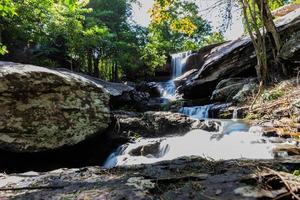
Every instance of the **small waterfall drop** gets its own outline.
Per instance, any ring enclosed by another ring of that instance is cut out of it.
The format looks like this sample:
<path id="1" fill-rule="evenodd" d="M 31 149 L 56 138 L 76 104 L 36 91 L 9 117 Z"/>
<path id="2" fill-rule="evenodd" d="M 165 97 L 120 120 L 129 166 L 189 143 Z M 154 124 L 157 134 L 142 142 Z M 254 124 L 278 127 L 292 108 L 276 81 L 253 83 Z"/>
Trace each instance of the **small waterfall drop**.
<path id="1" fill-rule="evenodd" d="M 232 119 L 235 120 L 239 119 L 238 118 L 238 110 L 236 107 L 233 111 Z"/>
<path id="2" fill-rule="evenodd" d="M 171 55 L 172 61 L 171 59 L 172 74 L 172 78 L 174 79 L 182 75 L 183 73 L 184 67 L 185 69 L 187 59 L 192 52 L 190 51 L 186 51 L 188 52 L 185 52 L 174 54 Z"/>
<path id="3" fill-rule="evenodd" d="M 193 118 L 200 119 L 204 119 L 209 118 L 209 112 L 210 108 L 215 104 L 211 104 L 202 106 L 187 107 L 183 107 L 178 111 L 184 114 Z"/>
<path id="4" fill-rule="evenodd" d="M 171 55 L 171 61 L 172 75 L 172 79 L 166 82 L 161 82 L 160 85 L 160 92 L 162 97 L 166 99 L 173 100 L 176 98 L 176 87 L 173 80 L 178 77 L 182 75 L 185 67 L 186 65 L 187 60 L 192 53 L 191 51 L 186 51 L 188 52 L 185 52 L 174 54 Z"/>

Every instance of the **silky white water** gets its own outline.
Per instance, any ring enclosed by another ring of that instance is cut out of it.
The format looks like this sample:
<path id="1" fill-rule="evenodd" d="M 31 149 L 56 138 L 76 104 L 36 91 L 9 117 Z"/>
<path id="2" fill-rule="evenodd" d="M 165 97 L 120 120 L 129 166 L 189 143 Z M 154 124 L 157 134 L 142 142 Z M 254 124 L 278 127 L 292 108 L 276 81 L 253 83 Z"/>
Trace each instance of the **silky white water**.
<path id="1" fill-rule="evenodd" d="M 227 128 L 223 129 L 219 132 L 209 132 L 202 130 L 193 130 L 182 136 L 177 136 L 152 139 L 140 139 L 132 143 L 121 146 L 118 150 L 110 155 L 104 166 L 108 168 L 123 165 L 146 164 L 166 160 L 170 160 L 184 156 L 200 156 L 216 160 L 237 159 L 241 158 L 256 159 L 269 159 L 273 158 L 272 150 L 275 145 L 274 143 L 268 141 L 269 139 L 261 135 L 260 129 L 257 130 L 252 127 L 248 132 L 246 129 L 239 131 L 234 130 L 230 131 L 230 126 L 234 128 L 234 124 L 227 123 Z M 150 154 L 146 154 L 138 153 L 134 155 L 130 152 L 139 152 L 139 149 L 143 149 L 144 145 L 149 147 L 153 146 Z M 156 148 L 155 144 L 159 143 L 159 148 Z"/>
<path id="2" fill-rule="evenodd" d="M 187 60 L 192 53 L 191 51 L 186 51 L 188 52 L 185 52 L 174 54 L 171 55 L 171 59 L 172 77 L 170 81 L 158 83 L 160 84 L 160 91 L 162 98 L 166 98 L 167 99 L 172 100 L 176 99 L 176 87 L 173 80 L 174 79 L 182 75 L 185 67 L 186 65 Z"/>
<path id="3" fill-rule="evenodd" d="M 182 75 L 183 73 L 183 71 L 186 65 L 186 62 L 188 58 L 192 53 L 191 51 L 186 51 L 188 52 L 185 52 L 174 54 L 171 55 L 171 60 L 172 74 L 172 78 L 174 79 Z"/>
<path id="4" fill-rule="evenodd" d="M 213 105 L 214 104 L 210 104 L 208 105 L 201 106 L 187 107 L 182 107 L 180 110 L 179 108 L 179 112 L 184 114 L 193 118 L 200 119 L 204 119 L 209 118 L 209 110 Z"/>

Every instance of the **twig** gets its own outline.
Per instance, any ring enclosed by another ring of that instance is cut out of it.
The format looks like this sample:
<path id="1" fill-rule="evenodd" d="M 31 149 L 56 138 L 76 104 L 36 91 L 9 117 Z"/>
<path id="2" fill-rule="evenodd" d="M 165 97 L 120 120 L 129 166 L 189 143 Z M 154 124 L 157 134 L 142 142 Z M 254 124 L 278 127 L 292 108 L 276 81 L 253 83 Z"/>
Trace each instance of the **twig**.
<path id="1" fill-rule="evenodd" d="M 263 89 L 264 89 L 263 86 L 263 81 L 261 81 L 259 85 L 259 89 L 257 94 L 256 95 L 256 96 L 251 104 L 250 109 L 251 112 L 253 109 L 253 107 L 256 102 L 258 98 L 261 94 Z"/>
<path id="2" fill-rule="evenodd" d="M 279 177 L 289 191 L 289 192 L 295 199 L 300 200 L 300 197 L 296 194 L 293 192 L 293 190 L 289 184 L 288 182 L 287 184 L 287 182 L 281 174 L 276 171 L 269 168 L 265 168 L 270 171 Z"/>
<path id="3" fill-rule="evenodd" d="M 283 198 L 291 195 L 291 193 L 290 192 L 286 192 L 286 193 L 280 195 L 273 199 L 274 200 L 279 200 Z"/>

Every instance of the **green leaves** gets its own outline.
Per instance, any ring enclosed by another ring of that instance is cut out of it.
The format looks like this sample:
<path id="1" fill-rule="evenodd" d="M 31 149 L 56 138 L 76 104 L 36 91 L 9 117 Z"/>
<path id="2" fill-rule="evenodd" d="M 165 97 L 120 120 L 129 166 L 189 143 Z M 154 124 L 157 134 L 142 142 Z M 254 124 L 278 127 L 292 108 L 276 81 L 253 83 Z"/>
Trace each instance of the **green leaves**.
<path id="1" fill-rule="evenodd" d="M 0 0 L 0 17 L 8 17 L 12 16 L 16 14 L 15 10 L 15 6 L 13 2 L 10 0 Z"/>
<path id="2" fill-rule="evenodd" d="M 0 43 L 0 55 L 4 55 L 4 54 L 8 53 L 6 46 L 2 45 L 2 43 Z"/>
<path id="3" fill-rule="evenodd" d="M 211 34 L 211 28 L 207 21 L 203 20 L 199 14 L 199 10 L 196 4 L 192 2 L 179 0 L 156 0 L 150 12 L 151 16 L 151 23 L 149 29 L 148 42 L 143 50 L 142 60 L 148 65 L 154 68 L 162 67 L 166 62 L 167 54 L 183 51 L 194 50 L 199 49 L 202 45 L 214 42 L 219 42 L 223 40 L 220 33 L 214 41 L 209 35 Z M 218 35 L 214 34 L 212 35 L 216 36 Z"/>

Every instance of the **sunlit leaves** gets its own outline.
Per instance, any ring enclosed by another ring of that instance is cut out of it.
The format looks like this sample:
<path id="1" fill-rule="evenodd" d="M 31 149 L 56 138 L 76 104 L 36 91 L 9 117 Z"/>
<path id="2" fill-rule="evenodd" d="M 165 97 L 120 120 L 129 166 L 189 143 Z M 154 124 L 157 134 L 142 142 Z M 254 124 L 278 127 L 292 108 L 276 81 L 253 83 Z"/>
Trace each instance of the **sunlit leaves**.
<path id="1" fill-rule="evenodd" d="M 2 45 L 2 43 L 0 43 L 0 55 L 2 55 L 6 53 L 8 53 L 6 46 Z"/>
<path id="2" fill-rule="evenodd" d="M 172 21 L 170 25 L 172 31 L 174 32 L 178 32 L 186 34 L 190 36 L 196 31 L 197 27 L 188 17 L 185 17 L 179 20 L 173 21 Z"/>
<path id="3" fill-rule="evenodd" d="M 15 6 L 12 0 L 0 0 L 0 19 L 3 18 L 11 17 L 15 15 L 16 14 L 15 10 Z M 1 36 L 0 38 L 0 55 L 3 55 L 8 52 L 7 49 L 7 47 L 1 43 Z M 0 32 L 2 28 L 0 24 Z"/>
<path id="4" fill-rule="evenodd" d="M 15 6 L 12 0 L 0 0 L 0 17 L 5 17 L 12 16 L 16 14 L 15 10 Z"/>
<path id="5" fill-rule="evenodd" d="M 167 55 L 173 53 L 182 51 L 199 49 L 207 40 L 208 36 L 211 32 L 211 27 L 200 15 L 199 10 L 196 4 L 190 1 L 178 0 L 155 0 L 153 7 L 150 11 L 151 17 L 151 21 L 149 29 L 148 42 L 143 50 L 143 60 L 149 65 L 154 68 L 163 66 L 166 61 Z M 214 43 L 218 39 L 222 40 L 224 38 L 217 37 L 215 41 L 209 41 Z"/>

